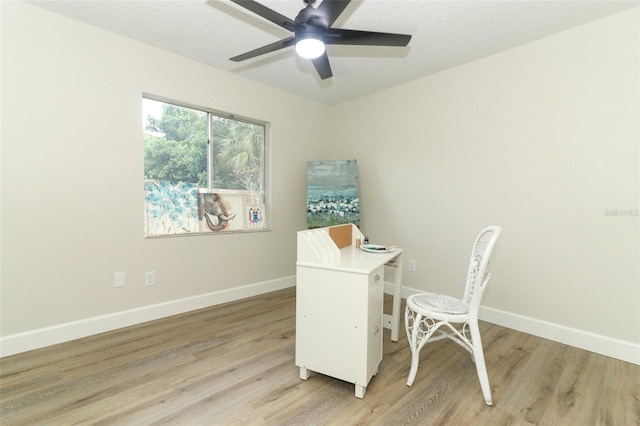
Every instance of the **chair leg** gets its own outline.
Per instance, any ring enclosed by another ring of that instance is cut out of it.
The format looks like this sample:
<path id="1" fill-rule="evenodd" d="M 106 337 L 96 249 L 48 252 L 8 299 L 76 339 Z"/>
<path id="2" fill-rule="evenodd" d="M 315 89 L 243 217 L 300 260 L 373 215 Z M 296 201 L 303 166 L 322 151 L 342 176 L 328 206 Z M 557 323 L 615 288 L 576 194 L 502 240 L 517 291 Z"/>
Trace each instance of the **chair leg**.
<path id="1" fill-rule="evenodd" d="M 488 405 L 492 405 L 492 396 L 485 361 L 481 339 L 477 321 L 469 323 L 472 338 L 473 350 L 472 356 L 475 361 L 476 368 L 478 377 L 485 402 Z"/>
<path id="2" fill-rule="evenodd" d="M 479 353 L 476 357 L 476 366 L 477 372 L 485 402 L 488 405 L 492 405 L 492 398 L 490 386 L 487 372 L 484 359 L 483 357 L 481 362 L 478 361 L 482 355 Z"/>
<path id="3" fill-rule="evenodd" d="M 412 354 L 412 358 L 410 370 L 407 382 L 407 386 L 412 386 L 413 383 L 415 379 L 417 373 L 419 361 L 419 350 L 411 348 Z"/>
<path id="4" fill-rule="evenodd" d="M 416 376 L 419 363 L 419 354 L 420 350 L 418 337 L 419 329 L 419 325 L 421 317 L 420 313 L 413 312 L 407 305 L 405 312 L 405 328 L 412 356 L 411 365 L 407 381 L 407 386 L 412 386 Z"/>

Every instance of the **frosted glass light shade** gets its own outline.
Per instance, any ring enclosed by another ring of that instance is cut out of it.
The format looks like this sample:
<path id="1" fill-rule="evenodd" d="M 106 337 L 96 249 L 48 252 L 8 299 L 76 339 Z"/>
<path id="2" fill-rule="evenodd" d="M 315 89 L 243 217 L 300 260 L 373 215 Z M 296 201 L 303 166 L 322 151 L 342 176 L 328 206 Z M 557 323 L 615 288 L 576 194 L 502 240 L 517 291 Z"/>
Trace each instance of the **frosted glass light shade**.
<path id="1" fill-rule="evenodd" d="M 325 51 L 325 47 L 324 43 L 320 40 L 315 38 L 304 38 L 296 43 L 296 50 L 297 54 L 304 58 L 311 59 L 317 58 L 322 55 Z"/>

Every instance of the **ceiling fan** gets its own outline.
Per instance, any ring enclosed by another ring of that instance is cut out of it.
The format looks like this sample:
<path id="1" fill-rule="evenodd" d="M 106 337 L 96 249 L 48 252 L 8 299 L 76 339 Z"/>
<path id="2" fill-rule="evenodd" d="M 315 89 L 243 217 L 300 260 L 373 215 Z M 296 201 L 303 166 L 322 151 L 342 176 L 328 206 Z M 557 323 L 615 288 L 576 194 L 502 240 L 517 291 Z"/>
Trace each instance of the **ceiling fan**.
<path id="1" fill-rule="evenodd" d="M 352 0 L 323 0 L 318 6 L 314 7 L 317 0 L 302 0 L 307 4 L 293 20 L 253 0 L 230 0 L 235 3 L 293 33 L 293 35 L 273 43 L 231 58 L 232 61 L 238 62 L 295 45 L 297 54 L 311 60 L 321 79 L 326 79 L 332 77 L 332 71 L 325 48 L 325 44 L 388 46 L 406 46 L 411 39 L 411 35 L 375 32 L 332 28 L 334 22 Z"/>

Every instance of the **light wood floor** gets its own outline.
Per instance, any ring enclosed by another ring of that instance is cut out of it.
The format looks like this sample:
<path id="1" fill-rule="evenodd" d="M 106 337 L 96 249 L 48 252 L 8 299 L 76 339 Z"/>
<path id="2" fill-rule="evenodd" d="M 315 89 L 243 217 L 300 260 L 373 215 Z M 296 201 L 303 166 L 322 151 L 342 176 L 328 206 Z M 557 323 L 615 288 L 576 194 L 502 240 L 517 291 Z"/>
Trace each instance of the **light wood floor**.
<path id="1" fill-rule="evenodd" d="M 422 351 L 421 364 L 413 387 L 406 386 L 411 354 L 403 331 L 399 342 L 391 342 L 385 329 L 384 357 L 377 374 L 370 383 L 364 399 L 355 398 L 353 385 L 315 373 L 306 381 L 299 380 L 299 370 L 294 364 L 295 334 L 295 292 L 293 288 L 0 359 L 0 425 L 54 425 L 89 424 L 137 425 L 158 424 L 183 425 L 406 425 L 640 425 L 640 367 L 484 322 L 481 327 L 494 403 L 492 407 L 485 406 L 472 362 L 466 351 L 448 340 L 431 343 Z"/>

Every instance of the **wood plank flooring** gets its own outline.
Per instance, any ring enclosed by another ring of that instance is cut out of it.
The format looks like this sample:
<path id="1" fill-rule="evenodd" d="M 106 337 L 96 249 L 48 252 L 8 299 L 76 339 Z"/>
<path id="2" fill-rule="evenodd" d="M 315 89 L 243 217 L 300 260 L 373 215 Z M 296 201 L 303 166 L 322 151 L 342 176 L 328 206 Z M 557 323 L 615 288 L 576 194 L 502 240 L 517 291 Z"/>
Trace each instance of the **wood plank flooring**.
<path id="1" fill-rule="evenodd" d="M 0 424 L 7 425 L 275 425 L 640 425 L 640 366 L 627 363 L 487 323 L 480 324 L 494 403 L 492 407 L 485 406 L 475 370 L 468 353 L 451 341 L 430 342 L 421 353 L 421 364 L 413 387 L 405 386 L 410 364 L 410 353 L 403 330 L 399 342 L 391 342 L 389 330 L 384 331 L 384 358 L 363 399 L 354 398 L 354 385 L 315 373 L 307 381 L 299 380 L 299 370 L 294 364 L 295 338 L 295 287 L 236 302 L 184 314 L 0 359 Z"/>

